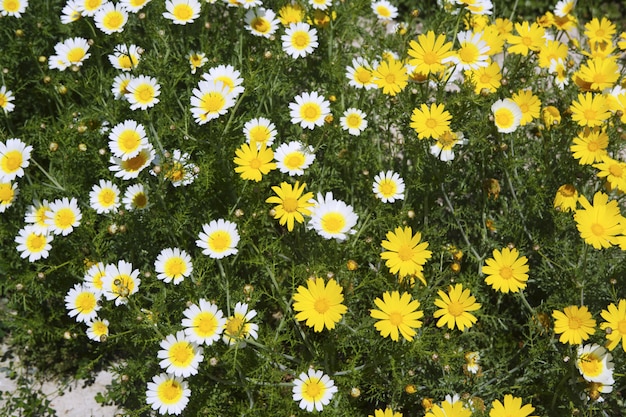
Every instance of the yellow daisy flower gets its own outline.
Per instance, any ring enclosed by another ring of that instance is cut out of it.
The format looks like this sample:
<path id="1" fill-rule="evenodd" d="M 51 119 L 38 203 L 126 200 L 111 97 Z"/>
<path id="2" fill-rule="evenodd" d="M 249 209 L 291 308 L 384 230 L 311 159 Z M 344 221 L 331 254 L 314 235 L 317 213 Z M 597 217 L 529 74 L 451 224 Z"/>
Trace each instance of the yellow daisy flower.
<path id="1" fill-rule="evenodd" d="M 501 250 L 494 249 L 492 258 L 486 260 L 486 265 L 482 267 L 482 272 L 487 275 L 484 281 L 494 289 L 503 293 L 514 292 L 518 292 L 526 287 L 526 282 L 528 279 L 528 274 L 529 268 L 527 264 L 528 260 L 524 255 L 520 257 L 517 249 L 504 248 Z"/>
<path id="2" fill-rule="evenodd" d="M 422 327 L 422 323 L 419 319 L 423 317 L 423 311 L 417 310 L 420 305 L 419 301 L 412 299 L 410 294 L 405 292 L 401 294 L 397 291 L 390 292 L 385 292 L 382 299 L 377 298 L 373 301 L 380 310 L 374 309 L 370 311 L 371 317 L 379 320 L 373 325 L 383 337 L 390 337 L 394 341 L 398 341 L 400 333 L 406 341 L 412 341 L 416 333 L 414 329 Z"/>
<path id="3" fill-rule="evenodd" d="M 435 305 L 441 309 L 434 312 L 434 318 L 439 318 L 436 324 L 439 328 L 447 325 L 448 329 L 453 329 L 455 326 L 462 331 L 473 326 L 477 319 L 470 311 L 475 311 L 481 308 L 481 304 L 477 303 L 475 297 L 471 295 L 469 289 L 463 289 L 463 285 L 459 283 L 454 286 L 450 285 L 447 294 L 439 289 L 438 293 L 439 299 L 435 300 Z"/>
<path id="4" fill-rule="evenodd" d="M 325 328 L 332 330 L 346 312 L 348 308 L 343 304 L 344 298 L 342 293 L 343 289 L 334 279 L 330 279 L 325 285 L 323 278 L 307 279 L 307 287 L 299 286 L 296 294 L 293 295 L 294 303 L 293 308 L 297 313 L 295 317 L 298 321 L 306 321 L 306 325 L 313 328 L 315 332 L 320 332 Z"/>
<path id="5" fill-rule="evenodd" d="M 554 327 L 555 334 L 560 334 L 559 342 L 563 343 L 568 343 L 574 345 L 578 345 L 589 338 L 595 331 L 596 322 L 588 310 L 586 306 L 577 307 L 579 306 L 572 305 L 564 308 L 563 311 L 554 310 L 552 315 L 555 320 Z"/>
<path id="6" fill-rule="evenodd" d="M 267 148 L 264 144 L 258 147 L 256 145 L 252 146 L 244 142 L 236 151 L 236 155 L 233 161 L 237 166 L 235 168 L 235 172 L 239 173 L 242 179 L 247 180 L 252 180 L 257 182 L 261 181 L 262 176 L 266 174 L 272 170 L 276 169 L 276 163 L 273 162 L 274 154 L 271 148 Z"/>
<path id="7" fill-rule="evenodd" d="M 433 138 L 437 139 L 450 129 L 450 121 L 452 118 L 451 114 L 445 109 L 445 105 L 433 103 L 430 107 L 425 104 L 421 104 L 420 108 L 415 108 L 412 113 L 410 127 L 416 131 L 419 139 L 429 138 Z"/>
<path id="8" fill-rule="evenodd" d="M 301 186 L 297 180 L 294 186 L 291 185 L 286 182 L 282 182 L 279 186 L 273 186 L 272 189 L 276 195 L 266 199 L 267 203 L 278 204 L 274 208 L 275 213 L 274 218 L 279 220 L 280 225 L 284 226 L 286 223 L 288 231 L 293 231 L 294 226 L 294 222 L 304 223 L 304 215 L 309 216 L 312 212 L 308 209 L 315 204 L 311 201 L 313 198 L 313 192 L 303 193 L 307 183 L 303 183 Z"/>
<path id="9" fill-rule="evenodd" d="M 386 251 L 381 252 L 381 258 L 386 260 L 386 265 L 392 274 L 398 274 L 400 278 L 411 275 L 415 275 L 426 285 L 422 272 L 423 266 L 433 253 L 426 249 L 428 246 L 428 242 L 420 242 L 421 238 L 421 232 L 416 232 L 414 236 L 411 227 L 407 226 L 403 228 L 398 226 L 394 231 L 389 231 L 386 235 L 387 240 L 383 240 L 381 244 Z"/>
<path id="10" fill-rule="evenodd" d="M 378 87 L 383 89 L 383 93 L 392 96 L 394 96 L 405 88 L 408 83 L 408 74 L 406 68 L 401 61 L 391 58 L 389 58 L 381 63 L 373 72 L 373 81 Z"/>

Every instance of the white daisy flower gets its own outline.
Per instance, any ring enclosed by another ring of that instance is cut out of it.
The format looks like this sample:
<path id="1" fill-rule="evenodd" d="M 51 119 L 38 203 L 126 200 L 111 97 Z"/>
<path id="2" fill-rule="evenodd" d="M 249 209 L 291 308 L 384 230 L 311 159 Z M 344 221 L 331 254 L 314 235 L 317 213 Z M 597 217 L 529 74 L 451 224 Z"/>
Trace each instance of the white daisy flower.
<path id="1" fill-rule="evenodd" d="M 126 210 L 132 211 L 133 210 L 141 210 L 146 209 L 148 205 L 148 201 L 147 194 L 142 184 L 135 184 L 128 187 L 125 192 L 122 202 Z"/>
<path id="2" fill-rule="evenodd" d="M 128 45 L 124 44 L 119 44 L 115 46 L 113 53 L 108 55 L 109 62 L 113 65 L 114 68 L 124 71 L 131 71 L 137 67 L 141 57 L 141 49 L 136 45 L 132 44 Z"/>
<path id="3" fill-rule="evenodd" d="M 555 6 L 554 9 L 554 15 L 558 17 L 562 18 L 566 16 L 570 13 L 571 13 L 576 4 L 576 0 L 559 0 Z"/>
<path id="4" fill-rule="evenodd" d="M 494 121 L 498 131 L 502 133 L 510 133 L 515 131 L 520 125 L 522 117 L 522 112 L 518 104 L 511 99 L 507 98 L 498 100 L 492 104 L 491 109 Z"/>
<path id="5" fill-rule="evenodd" d="M 26 225 L 24 228 L 20 229 L 15 239 L 17 246 L 17 250 L 20 254 L 20 258 L 28 258 L 29 262 L 33 262 L 38 260 L 47 258 L 51 249 L 50 243 L 53 239 L 53 235 L 39 233 L 37 229 L 30 225 Z"/>
<path id="6" fill-rule="evenodd" d="M 207 58 L 205 53 L 201 52 L 194 51 L 190 51 L 187 57 L 189 63 L 191 68 L 191 73 L 194 74 L 196 73 L 197 69 L 202 67 L 208 62 L 208 58 Z"/>
<path id="7" fill-rule="evenodd" d="M 296 176 L 303 175 L 305 170 L 312 164 L 315 159 L 314 147 L 305 145 L 297 141 L 292 141 L 285 144 L 281 144 L 275 151 L 274 155 L 278 169 L 283 173 L 287 173 L 291 176 Z"/>
<path id="8" fill-rule="evenodd" d="M 237 226 L 235 223 L 222 219 L 217 220 L 213 220 L 208 224 L 202 225 L 203 231 L 199 233 L 198 238 L 196 241 L 197 246 L 203 249 L 203 254 L 215 259 L 219 259 L 238 253 L 237 247 L 240 237 L 237 230 Z"/>
<path id="9" fill-rule="evenodd" d="M 368 124 L 366 119 L 367 115 L 359 109 L 353 108 L 348 108 L 344 113 L 340 120 L 341 127 L 345 130 L 347 130 L 350 135 L 359 136 L 361 132 L 367 128 Z"/>
<path id="10" fill-rule="evenodd" d="M 294 124 L 299 124 L 303 128 L 313 129 L 317 126 L 322 126 L 325 121 L 325 117 L 330 114 L 330 103 L 321 95 L 314 91 L 311 93 L 305 92 L 295 97 L 293 102 L 289 103 L 291 122 Z"/>
<path id="11" fill-rule="evenodd" d="M 293 58 L 304 57 L 312 53 L 318 46 L 317 30 L 306 23 L 302 22 L 290 24 L 288 28 L 285 30 L 285 34 L 281 36 L 283 50 Z"/>
<path id="12" fill-rule="evenodd" d="M 227 318 L 222 337 L 225 344 L 232 345 L 236 345 L 241 348 L 245 347 L 246 345 L 245 339 L 257 339 L 258 335 L 258 325 L 250 322 L 257 314 L 255 310 L 248 310 L 248 304 L 239 302 L 236 303 L 233 314 Z"/>
<path id="13" fill-rule="evenodd" d="M 19 193 L 19 191 L 17 183 L 5 182 L 0 182 L 0 213 L 4 213 L 7 208 L 11 207 L 16 198 Z"/>
<path id="14" fill-rule="evenodd" d="M 50 203 L 50 211 L 46 220 L 46 222 L 50 232 L 56 235 L 61 235 L 65 236 L 71 233 L 75 227 L 78 227 L 82 218 L 82 213 L 78 206 L 78 202 L 76 198 L 71 198 L 71 200 L 65 197 L 60 200 L 58 199 Z"/>
<path id="15" fill-rule="evenodd" d="M 94 16 L 100 8 L 104 4 L 105 0 L 78 0 L 77 5 L 78 9 L 83 16 L 90 17 Z"/>
<path id="16" fill-rule="evenodd" d="M 181 323 L 189 340 L 196 343 L 201 344 L 211 345 L 220 338 L 227 320 L 223 315 L 223 312 L 214 304 L 204 299 L 200 299 L 198 305 L 193 304 L 183 311 L 183 318 Z"/>
<path id="17" fill-rule="evenodd" d="M 577 356 L 575 364 L 580 373 L 584 379 L 590 382 L 601 382 L 611 386 L 614 383 L 613 376 L 614 363 L 612 361 L 612 355 L 603 347 L 595 343 L 593 344 L 579 345 L 577 349 Z"/>
<path id="18" fill-rule="evenodd" d="M 12 103 L 15 98 L 11 90 L 7 90 L 6 86 L 2 85 L 0 88 L 0 108 L 2 108 L 5 114 L 13 111 L 16 106 Z"/>
<path id="19" fill-rule="evenodd" d="M 103 282 L 103 278 L 106 274 L 106 266 L 102 262 L 98 262 L 90 266 L 90 267 L 85 273 L 83 279 L 84 284 L 87 288 L 93 292 L 99 297 L 103 294 L 104 290 Z"/>
<path id="20" fill-rule="evenodd" d="M 203 358 L 203 349 L 189 339 L 183 331 L 178 331 L 175 335 L 171 334 L 166 337 L 160 344 L 161 350 L 158 351 L 157 358 L 162 359 L 159 363 L 160 367 L 165 370 L 168 374 L 172 374 L 179 377 L 186 377 L 197 374 L 199 365 Z"/>
<path id="21" fill-rule="evenodd" d="M 321 10 L 325 10 L 332 6 L 332 0 L 309 0 L 309 4 L 313 7 L 313 9 Z"/>
<path id="22" fill-rule="evenodd" d="M 159 254 L 155 262 L 155 270 L 157 274 L 157 278 L 167 283 L 173 282 L 176 286 L 180 283 L 187 277 L 189 277 L 193 270 L 191 258 L 185 251 L 178 248 L 165 248 Z"/>
<path id="23" fill-rule="evenodd" d="M 243 132 L 246 138 L 246 142 L 251 145 L 256 144 L 258 148 L 263 145 L 267 147 L 271 147 L 277 134 L 275 125 L 269 119 L 262 117 L 255 118 L 246 122 L 244 126 Z"/>
<path id="24" fill-rule="evenodd" d="M 357 57 L 352 60 L 352 65 L 346 67 L 346 76 L 349 81 L 349 85 L 357 88 L 369 90 L 378 88 L 374 80 L 373 72 L 378 63 L 374 62 L 372 65 L 368 61 L 361 57 Z"/>
<path id="25" fill-rule="evenodd" d="M 49 63 L 50 68 L 56 68 L 63 70 L 70 66 L 74 66 L 78 67 L 82 66 L 83 62 L 90 57 L 91 54 L 88 51 L 90 47 L 86 39 L 79 37 L 74 37 L 58 43 L 54 47 L 55 51 L 54 55 L 50 56 Z"/>
<path id="26" fill-rule="evenodd" d="M 146 402 L 150 405 L 153 410 L 158 411 L 160 415 L 169 414 L 180 415 L 187 406 L 191 392 L 186 381 L 179 377 L 166 373 L 162 373 L 153 377 L 152 382 L 148 382 L 146 394 Z"/>
<path id="27" fill-rule="evenodd" d="M 82 17 L 80 9 L 80 4 L 79 0 L 68 0 L 62 10 L 60 18 L 63 24 L 68 24 L 74 22 L 78 20 Z"/>
<path id="28" fill-rule="evenodd" d="M 129 12 L 136 13 L 140 11 L 144 6 L 148 4 L 151 0 L 120 0 L 119 4 L 125 7 Z"/>
<path id="29" fill-rule="evenodd" d="M 149 142 L 146 147 L 142 148 L 138 154 L 131 158 L 127 159 L 111 156 L 109 170 L 115 173 L 114 175 L 125 180 L 137 178 L 140 172 L 148 166 L 152 162 L 156 155 L 156 153 L 152 145 Z"/>
<path id="30" fill-rule="evenodd" d="M 126 96 L 129 92 L 128 85 L 134 77 L 130 73 L 124 72 L 119 74 L 114 78 L 112 86 L 111 91 L 114 96 L 116 100 L 122 99 L 126 100 Z"/>
<path id="31" fill-rule="evenodd" d="M 99 8 L 94 16 L 94 22 L 97 28 L 108 35 L 115 33 L 119 33 L 123 31 L 124 27 L 128 20 L 128 13 L 125 7 L 120 4 L 116 4 L 107 1 Z"/>
<path id="32" fill-rule="evenodd" d="M 87 327 L 86 334 L 89 339 L 98 342 L 102 342 L 106 340 L 109 334 L 109 321 L 105 319 L 101 319 L 96 317 L 96 318 L 86 323 Z"/>
<path id="33" fill-rule="evenodd" d="M 231 93 L 229 87 L 220 81 L 200 81 L 197 88 L 192 89 L 193 95 L 190 100 L 191 106 L 191 112 L 196 122 L 201 126 L 211 120 L 215 119 L 224 114 L 235 104 L 235 98 Z"/>
<path id="34" fill-rule="evenodd" d="M 50 207 L 48 201 L 44 199 L 43 201 L 35 200 L 32 205 L 27 208 L 24 221 L 28 224 L 33 226 L 36 231 L 40 234 L 47 234 L 49 230 L 49 226 L 47 225 L 46 221 L 49 217 L 50 213 Z"/>
<path id="35" fill-rule="evenodd" d="M 169 158 L 161 164 L 161 171 L 166 179 L 170 180 L 174 187 L 185 186 L 193 183 L 197 176 L 197 166 L 189 161 L 190 157 L 189 153 L 183 153 L 178 149 L 174 149 Z"/>
<path id="36" fill-rule="evenodd" d="M 394 19 L 398 16 L 398 9 L 387 0 L 380 0 L 371 3 L 371 8 L 372 10 L 379 20 L 386 22 L 392 21 Z"/>
<path id="37" fill-rule="evenodd" d="M 490 49 L 489 45 L 482 39 L 482 33 L 480 32 L 475 33 L 470 30 L 466 31 L 460 31 L 457 35 L 459 46 L 456 53 L 442 61 L 444 63 L 451 62 L 457 66 L 457 69 L 465 71 L 471 70 L 475 70 L 481 67 L 487 67 L 489 64 L 489 57 L 488 53 Z"/>
<path id="38" fill-rule="evenodd" d="M 275 33 L 278 28 L 279 22 L 274 12 L 270 9 L 261 7 L 248 10 L 245 16 L 246 27 L 253 35 L 268 38 Z"/>
<path id="39" fill-rule="evenodd" d="M 318 411 L 322 411 L 323 407 L 329 403 L 333 396 L 338 390 L 333 381 L 321 371 L 316 371 L 311 368 L 305 373 L 301 373 L 294 381 L 294 385 L 292 389 L 294 401 L 299 402 L 299 407 L 312 413 L 313 409 Z"/>
<path id="40" fill-rule="evenodd" d="M 228 92 L 236 98 L 245 91 L 243 84 L 243 79 L 240 72 L 231 65 L 217 65 L 219 66 L 210 68 L 206 73 L 202 74 L 202 78 L 207 81 L 216 83 L 217 82 L 221 82 L 228 88 Z"/>
<path id="41" fill-rule="evenodd" d="M 28 145 L 17 138 L 11 138 L 4 142 L 0 142 L 0 182 L 9 182 L 21 177 L 24 175 L 24 168 L 28 167 L 31 154 L 33 147 Z"/>
<path id="42" fill-rule="evenodd" d="M 353 228 L 358 221 L 358 217 L 354 212 L 351 206 L 340 200 L 334 200 L 332 192 L 328 192 L 325 196 L 318 192 L 315 204 L 311 209 L 312 213 L 311 218 L 308 224 L 308 229 L 314 229 L 318 234 L 326 239 L 336 239 L 340 241 L 347 239 L 347 235 L 357 233 Z"/>
<path id="43" fill-rule="evenodd" d="M 439 158 L 440 160 L 445 162 L 453 160 L 455 156 L 453 149 L 455 145 L 463 145 L 467 143 L 467 139 L 464 138 L 464 134 L 461 132 L 457 132 L 447 131 L 443 134 L 442 134 L 430 148 L 431 154 Z"/>
<path id="44" fill-rule="evenodd" d="M 105 274 L 102 278 L 103 294 L 108 301 L 115 301 L 116 306 L 126 304 L 129 296 L 134 294 L 138 291 L 141 281 L 139 277 L 139 271 L 133 268 L 132 264 L 123 260 L 119 260 L 117 264 L 108 264 L 105 268 Z"/>
<path id="45" fill-rule="evenodd" d="M 142 75 L 132 78 L 126 87 L 128 93 L 124 95 L 131 105 L 129 109 L 134 110 L 138 109 L 145 110 L 159 103 L 159 99 L 157 98 L 160 94 L 160 86 L 157 81 L 156 78 Z"/>
<path id="46" fill-rule="evenodd" d="M 21 14 L 25 12 L 25 11 L 28 6 L 28 0 L 2 0 L 0 3 L 0 15 L 5 16 L 10 16 L 18 18 L 21 18 Z"/>
<path id="47" fill-rule="evenodd" d="M 69 290 L 64 299 L 66 308 L 68 311 L 68 315 L 75 318 L 77 322 L 88 322 L 97 317 L 97 313 L 100 308 L 100 304 L 98 302 L 99 297 L 88 287 L 82 284 L 75 284 L 74 287 Z"/>
<path id="48" fill-rule="evenodd" d="M 145 127 L 141 124 L 133 120 L 125 120 L 125 121 L 114 126 L 109 134 L 109 141 L 108 146 L 114 156 L 124 159 L 129 159 L 139 154 L 140 150 L 148 146 L 148 140 L 146 134 Z"/>
<path id="49" fill-rule="evenodd" d="M 110 181 L 101 179 L 98 184 L 94 184 L 90 193 L 90 207 L 100 214 L 115 212 L 121 204 L 120 199 L 120 191 L 118 187 Z"/>
<path id="50" fill-rule="evenodd" d="M 373 191 L 377 198 L 381 200 L 384 203 L 392 203 L 398 200 L 404 200 L 404 195 L 405 185 L 403 180 L 397 173 L 390 171 L 383 171 L 374 177 Z"/>
<path id="51" fill-rule="evenodd" d="M 199 17 L 201 9 L 201 3 L 197 0 L 167 0 L 165 4 L 167 11 L 163 13 L 163 17 L 170 20 L 175 24 L 184 25 L 192 23 Z"/>

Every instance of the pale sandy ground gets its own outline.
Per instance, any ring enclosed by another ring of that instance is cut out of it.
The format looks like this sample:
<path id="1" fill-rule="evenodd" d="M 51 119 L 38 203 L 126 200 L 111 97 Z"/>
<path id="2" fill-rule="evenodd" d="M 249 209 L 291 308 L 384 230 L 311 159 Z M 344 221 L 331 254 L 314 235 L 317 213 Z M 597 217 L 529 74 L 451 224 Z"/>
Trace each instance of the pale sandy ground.
<path id="1" fill-rule="evenodd" d="M 116 407 L 110 406 L 103 407 L 95 401 L 95 397 L 98 392 L 104 393 L 107 385 L 111 383 L 112 375 L 107 372 L 101 372 L 97 376 L 94 384 L 83 388 L 83 381 L 76 381 L 63 389 L 65 395 L 60 395 L 59 391 L 60 385 L 52 382 L 44 382 L 42 386 L 38 385 L 34 387 L 36 391 L 39 387 L 46 394 L 51 401 L 51 406 L 59 417 L 114 417 L 119 411 Z M 7 368 L 8 364 L 0 362 L 0 391 L 7 392 L 15 391 L 16 385 L 15 381 L 8 378 L 7 373 Z M 5 352 L 4 346 L 1 346 L 0 352 Z M 2 408 L 2 403 L 0 400 L 0 411 Z"/>

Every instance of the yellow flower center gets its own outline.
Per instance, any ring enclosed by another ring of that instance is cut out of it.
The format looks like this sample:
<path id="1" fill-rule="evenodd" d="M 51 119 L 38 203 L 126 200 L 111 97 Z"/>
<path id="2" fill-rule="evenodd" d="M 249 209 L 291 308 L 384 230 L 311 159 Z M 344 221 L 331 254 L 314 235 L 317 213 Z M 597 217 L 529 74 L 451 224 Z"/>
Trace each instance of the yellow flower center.
<path id="1" fill-rule="evenodd" d="M 597 114 L 597 112 L 593 109 L 586 109 L 583 113 L 586 120 L 588 121 L 592 121 L 596 120 Z"/>
<path id="2" fill-rule="evenodd" d="M 8 100 L 5 94 L 0 93 L 0 106 L 1 108 L 5 108 L 7 106 Z"/>
<path id="3" fill-rule="evenodd" d="M 269 21 L 263 17 L 256 17 L 252 20 L 251 25 L 251 27 L 257 32 L 262 33 L 266 33 L 270 31 L 271 26 Z"/>
<path id="4" fill-rule="evenodd" d="M 23 161 L 23 157 L 21 152 L 17 150 L 13 150 L 4 154 L 2 160 L 2 168 L 5 173 L 11 173 L 17 171 L 21 166 Z"/>
<path id="5" fill-rule="evenodd" d="M 428 128 L 433 129 L 438 125 L 437 120 L 433 118 L 427 118 L 425 122 L 425 124 Z"/>
<path id="6" fill-rule="evenodd" d="M 592 353 L 582 355 L 580 359 L 579 364 L 585 376 L 595 376 L 600 375 L 603 369 L 602 363 L 597 356 Z"/>
<path id="7" fill-rule="evenodd" d="M 302 118 L 308 121 L 316 121 L 321 115 L 321 108 L 315 103 L 307 103 L 302 106 L 300 111 Z"/>
<path id="8" fill-rule="evenodd" d="M 411 260 L 413 257 L 413 249 L 411 246 L 407 245 L 402 245 L 398 250 L 398 257 L 404 262 Z"/>
<path id="9" fill-rule="evenodd" d="M 120 28 L 124 22 L 124 17 L 121 12 L 117 11 L 113 11 L 108 13 L 103 20 L 103 25 L 107 28 L 112 30 Z"/>
<path id="10" fill-rule="evenodd" d="M 184 168 L 182 164 L 178 162 L 176 162 L 171 166 L 173 167 L 169 168 L 165 174 L 165 177 L 169 179 L 174 182 L 183 180 L 185 172 Z"/>
<path id="11" fill-rule="evenodd" d="M 139 103 L 148 103 L 152 101 L 154 96 L 154 89 L 151 85 L 146 83 L 139 86 L 135 89 L 134 95 Z"/>
<path id="12" fill-rule="evenodd" d="M 253 158 L 249 163 L 250 168 L 254 169 L 258 169 L 261 167 L 262 163 L 258 158 Z"/>
<path id="13" fill-rule="evenodd" d="M 512 126 L 514 122 L 514 116 L 513 114 L 510 110 L 506 109 L 501 109 L 496 112 L 495 117 L 495 121 L 498 127 L 506 128 Z"/>
<path id="14" fill-rule="evenodd" d="M 187 264 L 182 258 L 178 257 L 172 257 L 165 262 L 164 268 L 164 272 L 167 276 L 172 277 L 179 277 L 183 275 L 187 270 Z"/>
<path id="15" fill-rule="evenodd" d="M 187 4 L 179 4 L 174 7 L 173 13 L 172 13 L 177 20 L 183 21 L 187 21 L 191 19 L 193 15 L 193 9 Z"/>
<path id="16" fill-rule="evenodd" d="M 387 18 L 391 16 L 391 14 L 390 10 L 386 7 L 381 5 L 382 6 L 378 6 L 376 10 L 377 14 L 382 17 Z"/>
<path id="17" fill-rule="evenodd" d="M 119 281 L 119 285 L 113 284 L 112 289 L 113 293 L 119 296 L 125 297 L 132 293 L 135 287 L 134 279 L 130 276 L 126 274 L 121 274 L 116 276 L 113 281 Z"/>
<path id="18" fill-rule="evenodd" d="M 243 336 L 245 331 L 244 317 L 240 316 L 234 316 L 229 318 L 225 326 L 225 330 L 228 335 L 233 338 L 239 338 Z"/>
<path id="19" fill-rule="evenodd" d="M 98 196 L 98 200 L 101 206 L 106 207 L 113 205 L 115 202 L 116 195 L 113 189 L 109 188 L 108 188 L 101 190 L 101 191 Z"/>
<path id="20" fill-rule="evenodd" d="M 284 211 L 290 213 L 296 212 L 298 207 L 298 200 L 294 198 L 289 197 L 284 199 L 283 199 L 282 203 Z"/>
<path id="21" fill-rule="evenodd" d="M 223 108 L 226 102 L 224 96 L 219 92 L 211 92 L 204 95 L 201 100 L 202 104 L 201 103 L 201 108 L 207 113 L 213 113 L 217 112 Z"/>
<path id="22" fill-rule="evenodd" d="M 595 141 L 589 141 L 587 145 L 587 147 L 590 152 L 594 152 L 598 150 L 600 148 L 599 144 Z"/>
<path id="23" fill-rule="evenodd" d="M 370 71 L 365 68 L 361 67 L 360 67 L 355 70 L 355 78 L 362 84 L 367 84 L 371 81 L 372 75 Z"/>
<path id="24" fill-rule="evenodd" d="M 201 312 L 194 318 L 193 322 L 193 326 L 198 334 L 202 336 L 208 336 L 212 335 L 216 332 L 218 323 L 214 315 L 208 312 Z"/>
<path id="25" fill-rule="evenodd" d="M 284 163 L 287 168 L 292 169 L 296 169 L 300 167 L 304 164 L 305 160 L 304 155 L 300 152 L 293 152 L 285 157 Z"/>
<path id="26" fill-rule="evenodd" d="M 209 245 L 212 250 L 218 252 L 222 252 L 226 250 L 230 247 L 231 241 L 231 237 L 229 233 L 225 231 L 215 231 L 209 238 Z"/>
<path id="27" fill-rule="evenodd" d="M 582 327 L 582 320 L 578 317 L 569 317 L 569 328 L 572 330 L 576 330 Z"/>
<path id="28" fill-rule="evenodd" d="M 345 217 L 340 213 L 334 212 L 330 212 L 323 217 L 321 221 L 322 227 L 326 232 L 333 233 L 340 233 L 343 229 L 345 227 L 346 221 Z"/>
<path id="29" fill-rule="evenodd" d="M 146 164 L 147 160 L 147 155 L 142 152 L 141 151 L 138 155 L 132 158 L 125 160 L 121 161 L 121 167 L 126 171 L 132 172 L 137 171 Z"/>
<path id="30" fill-rule="evenodd" d="M 96 9 L 100 7 L 102 3 L 102 0 L 85 0 L 84 6 L 87 11 L 91 11 Z"/>
<path id="31" fill-rule="evenodd" d="M 125 130 L 119 135 L 118 144 L 123 153 L 129 153 L 137 150 L 141 143 L 141 137 L 136 131 L 132 130 Z"/>
<path id="32" fill-rule="evenodd" d="M 511 267 L 509 266 L 505 266 L 500 269 L 500 275 L 503 279 L 507 280 L 513 277 L 513 271 Z"/>
<path id="33" fill-rule="evenodd" d="M 302 49 L 306 48 L 309 44 L 310 42 L 310 38 L 307 32 L 301 31 L 296 33 L 292 36 L 292 42 L 293 46 L 297 49 Z"/>
<path id="34" fill-rule="evenodd" d="M 138 193 L 133 197 L 132 204 L 138 208 L 142 208 L 146 206 L 147 204 L 147 198 L 145 194 L 143 193 Z"/>
<path id="35" fill-rule="evenodd" d="M 183 395 L 183 389 L 181 384 L 174 380 L 167 380 L 159 385 L 157 389 L 157 396 L 161 402 L 167 405 L 175 404 L 179 402 Z"/>
<path id="36" fill-rule="evenodd" d="M 85 55 L 85 50 L 81 47 L 75 47 L 68 52 L 67 57 L 68 61 L 69 61 L 73 63 L 77 63 L 81 61 Z"/>
<path id="37" fill-rule="evenodd" d="M 303 395 L 304 398 L 310 401 L 313 401 L 319 398 L 324 391 L 324 386 L 317 380 L 311 380 L 304 384 Z"/>
<path id="38" fill-rule="evenodd" d="M 602 225 L 598 223 L 595 223 L 591 225 L 591 230 L 594 235 L 599 236 L 603 236 L 605 231 L 603 226 Z"/>
<path id="39" fill-rule="evenodd" d="M 318 313 L 323 314 L 327 311 L 329 310 L 330 306 L 328 300 L 325 298 L 318 298 L 314 303 L 314 308 Z"/>
<path id="40" fill-rule="evenodd" d="M 118 63 L 122 68 L 129 69 L 135 67 L 138 63 L 136 58 L 125 54 L 126 55 L 121 55 L 118 59 Z"/>
<path id="41" fill-rule="evenodd" d="M 96 299 L 93 293 L 86 291 L 79 294 L 76 299 L 75 304 L 76 308 L 82 313 L 88 313 L 94 310 L 96 306 Z"/>
<path id="42" fill-rule="evenodd" d="M 351 114 L 346 118 L 346 123 L 349 128 L 359 128 L 361 124 L 362 120 L 361 116 L 357 115 L 359 114 Z"/>
<path id="43" fill-rule="evenodd" d="M 25 244 L 27 248 L 30 252 L 38 252 L 42 251 L 45 247 L 46 243 L 46 238 L 42 235 L 31 233 L 27 238 Z"/>
<path id="44" fill-rule="evenodd" d="M 55 223 L 59 228 L 64 229 L 71 227 L 75 221 L 76 217 L 74 211 L 70 208 L 61 208 L 56 214 L 54 219 Z"/>
<path id="45" fill-rule="evenodd" d="M 0 203 L 6 203 L 11 202 L 14 196 L 14 191 L 10 183 L 0 183 Z"/>
<path id="46" fill-rule="evenodd" d="M 388 74 L 385 76 L 385 80 L 387 84 L 394 84 L 396 81 L 396 76 L 393 74 Z"/>
<path id="47" fill-rule="evenodd" d="M 463 63 L 472 63 L 476 62 L 480 54 L 478 48 L 473 44 L 469 43 L 465 43 L 458 51 L 458 55 L 460 59 Z"/>
<path id="48" fill-rule="evenodd" d="M 530 47 L 533 43 L 533 41 L 531 37 L 529 36 L 522 36 L 521 39 L 521 43 L 528 47 Z"/>
<path id="49" fill-rule="evenodd" d="M 180 341 L 182 342 L 177 342 L 172 345 L 169 350 L 169 357 L 172 363 L 176 366 L 181 367 L 185 367 L 189 365 L 192 361 L 194 357 L 194 353 L 192 345 L 186 341 Z"/>
<path id="50" fill-rule="evenodd" d="M 568 184 L 569 185 L 565 185 L 559 189 L 560 194 L 564 197 L 571 197 L 575 195 L 576 190 L 573 186 Z"/>
<path id="51" fill-rule="evenodd" d="M 428 65 L 432 65 L 438 63 L 438 59 L 437 54 L 431 51 L 424 53 L 423 58 L 424 63 Z"/>
<path id="52" fill-rule="evenodd" d="M 448 310 L 449 314 L 455 317 L 457 317 L 463 314 L 464 310 L 463 306 L 460 302 L 456 301 L 452 301 L 448 306 Z"/>
<path id="53" fill-rule="evenodd" d="M 384 181 L 384 182 L 380 184 L 380 188 L 379 189 L 381 193 L 382 194 L 386 197 L 392 196 L 395 195 L 396 191 L 396 185 L 394 182 L 390 181 Z"/>
<path id="54" fill-rule="evenodd" d="M 107 334 L 108 328 L 106 324 L 103 322 L 99 321 L 95 323 L 94 324 L 92 328 L 93 332 L 98 336 L 101 336 Z"/>
<path id="55" fill-rule="evenodd" d="M 618 323 L 618 330 L 621 335 L 626 335 L 626 320 L 620 320 Z"/>
<path id="56" fill-rule="evenodd" d="M 249 130 L 250 139 L 251 137 L 251 142 L 264 144 L 268 140 L 271 135 L 270 130 L 265 126 L 256 126 Z"/>
<path id="57" fill-rule="evenodd" d="M 397 312 L 391 312 L 389 315 L 389 319 L 390 323 L 394 326 L 399 326 L 403 321 L 403 317 L 401 313 Z"/>
<path id="58" fill-rule="evenodd" d="M 9 13 L 14 13 L 18 12 L 20 4 L 21 3 L 17 0 L 6 0 L 3 2 L 4 10 Z"/>

